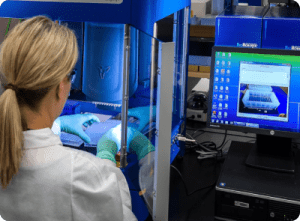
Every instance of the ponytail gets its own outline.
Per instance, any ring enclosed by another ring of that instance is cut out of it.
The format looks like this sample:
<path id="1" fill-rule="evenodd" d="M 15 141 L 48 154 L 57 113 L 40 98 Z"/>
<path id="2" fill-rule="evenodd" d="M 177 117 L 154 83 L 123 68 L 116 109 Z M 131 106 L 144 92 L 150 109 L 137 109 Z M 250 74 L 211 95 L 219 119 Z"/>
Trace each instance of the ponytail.
<path id="1" fill-rule="evenodd" d="M 16 92 L 11 89 L 6 89 L 0 97 L 0 179 L 2 188 L 6 188 L 11 181 L 14 175 L 18 172 L 20 165 L 23 153 L 22 149 L 23 145 L 23 132 L 21 114 L 19 106 L 17 101 Z"/>

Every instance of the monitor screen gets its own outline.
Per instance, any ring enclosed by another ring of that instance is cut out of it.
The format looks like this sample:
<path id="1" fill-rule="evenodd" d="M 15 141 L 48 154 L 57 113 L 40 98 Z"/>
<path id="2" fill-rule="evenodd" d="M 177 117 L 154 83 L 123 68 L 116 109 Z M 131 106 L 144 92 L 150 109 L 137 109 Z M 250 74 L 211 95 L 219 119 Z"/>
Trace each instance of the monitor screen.
<path id="1" fill-rule="evenodd" d="M 240 48 L 218 47 L 214 47 L 212 55 L 212 64 L 210 86 L 210 95 L 208 125 L 212 127 L 250 132 L 259 134 L 294 137 L 299 136 L 300 128 L 300 124 L 299 120 L 300 116 L 300 52 L 294 51 L 279 50 Z"/>

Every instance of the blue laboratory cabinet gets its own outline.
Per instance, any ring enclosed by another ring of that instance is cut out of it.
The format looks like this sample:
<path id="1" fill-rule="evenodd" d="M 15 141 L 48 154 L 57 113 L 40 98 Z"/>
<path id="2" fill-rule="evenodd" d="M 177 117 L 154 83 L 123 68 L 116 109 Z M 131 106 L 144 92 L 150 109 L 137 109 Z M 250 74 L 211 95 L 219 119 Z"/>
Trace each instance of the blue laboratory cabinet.
<path id="1" fill-rule="evenodd" d="M 263 19 L 262 45 L 262 48 L 278 49 L 295 50 L 300 50 L 300 9 L 298 8 L 271 7 L 270 9 Z"/>
<path id="2" fill-rule="evenodd" d="M 215 45 L 219 46 L 240 47 L 261 48 L 262 28 L 262 20 L 268 9 L 267 7 L 257 6 L 230 6 L 221 13 L 216 17 L 215 42 Z"/>
<path id="3" fill-rule="evenodd" d="M 121 142 L 120 159 L 120 167 L 126 178 L 131 191 L 133 212 L 139 220 L 144 220 L 150 215 L 156 220 L 167 220 L 168 215 L 169 185 L 170 164 L 178 154 L 184 154 L 184 145 L 176 141 L 176 136 L 180 134 L 185 135 L 186 98 L 187 82 L 190 0 L 105 0 L 78 2 L 67 0 L 61 2 L 51 1 L 8 1 L 2 3 L 0 10 L 0 24 L 13 20 L 26 19 L 40 15 L 46 16 L 72 29 L 77 38 L 79 53 L 78 61 L 75 67 L 76 79 L 72 87 L 70 95 L 62 114 L 65 115 L 91 113 L 95 114 L 101 122 L 86 126 L 85 131 L 91 138 L 91 143 L 85 143 L 78 137 L 72 134 L 62 133 L 61 138 L 63 145 L 97 154 L 97 142 L 108 130 L 121 124 L 121 132 L 119 138 Z M 127 146 L 127 127 L 132 127 L 138 130 L 146 136 L 155 148 L 154 152 L 149 153 L 143 165 L 138 161 L 136 155 L 126 152 Z M 173 19 L 171 36 L 172 42 L 163 42 L 158 36 L 159 27 L 158 22 L 168 17 Z M 10 27 L 4 24 L 3 29 Z"/>

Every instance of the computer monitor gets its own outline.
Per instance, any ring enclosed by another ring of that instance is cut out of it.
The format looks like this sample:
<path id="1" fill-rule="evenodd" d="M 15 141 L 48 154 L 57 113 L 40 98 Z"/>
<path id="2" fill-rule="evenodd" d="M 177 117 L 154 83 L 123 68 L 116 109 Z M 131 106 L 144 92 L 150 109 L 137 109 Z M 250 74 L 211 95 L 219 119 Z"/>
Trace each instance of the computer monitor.
<path id="1" fill-rule="evenodd" d="M 300 52 L 296 51 L 244 48 L 222 47 L 214 47 L 212 51 L 212 64 L 210 82 L 210 89 L 208 119 L 208 126 L 221 129 L 253 133 L 257 134 L 256 142 L 248 156 L 246 165 L 276 171 L 293 173 L 295 169 L 295 164 L 293 159 L 292 142 L 292 138 L 300 138 Z"/>

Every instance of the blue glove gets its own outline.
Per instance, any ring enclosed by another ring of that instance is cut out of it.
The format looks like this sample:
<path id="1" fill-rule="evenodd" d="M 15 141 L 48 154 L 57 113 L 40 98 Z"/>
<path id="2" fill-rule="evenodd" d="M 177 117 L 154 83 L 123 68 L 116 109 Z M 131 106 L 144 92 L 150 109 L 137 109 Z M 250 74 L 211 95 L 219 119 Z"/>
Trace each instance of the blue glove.
<path id="1" fill-rule="evenodd" d="M 95 122 L 101 123 L 100 122 L 99 120 L 95 115 L 91 114 L 76 114 L 74 115 L 67 115 L 58 117 L 55 121 L 60 127 L 62 131 L 79 136 L 84 142 L 88 143 L 92 142 L 91 141 L 88 135 L 83 131 L 82 127 L 83 123 L 84 125 L 91 124 Z"/>
<path id="2" fill-rule="evenodd" d="M 133 108 L 128 110 L 128 116 L 134 117 L 138 118 L 140 122 L 139 124 L 138 131 L 142 131 L 142 130 L 150 121 L 150 106 L 143 106 L 145 107 L 141 107 Z M 156 106 L 153 106 L 153 114 L 152 119 L 156 117 Z"/>
<path id="3" fill-rule="evenodd" d="M 111 129 L 105 134 L 107 138 L 114 142 L 117 146 L 117 152 L 120 151 L 121 147 L 121 124 L 119 124 L 119 125 Z M 131 127 L 128 127 L 127 130 L 127 152 L 129 152 L 129 145 L 134 138 L 137 134 L 135 129 Z"/>

